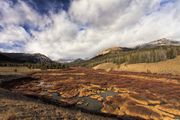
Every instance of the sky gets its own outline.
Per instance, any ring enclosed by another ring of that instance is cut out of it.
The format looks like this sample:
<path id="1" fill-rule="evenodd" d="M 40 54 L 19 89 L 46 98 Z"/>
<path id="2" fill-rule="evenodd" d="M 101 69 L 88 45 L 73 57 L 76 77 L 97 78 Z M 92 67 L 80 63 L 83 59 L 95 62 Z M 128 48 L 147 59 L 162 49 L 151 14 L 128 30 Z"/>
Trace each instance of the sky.
<path id="1" fill-rule="evenodd" d="M 70 59 L 83 58 L 89 58 L 94 56 L 101 50 L 112 47 L 133 47 L 137 45 L 164 38 L 180 41 L 180 0 L 0 0 L 0 52 L 14 52 L 37 53 L 42 53 L 54 60 L 72 58 Z"/>

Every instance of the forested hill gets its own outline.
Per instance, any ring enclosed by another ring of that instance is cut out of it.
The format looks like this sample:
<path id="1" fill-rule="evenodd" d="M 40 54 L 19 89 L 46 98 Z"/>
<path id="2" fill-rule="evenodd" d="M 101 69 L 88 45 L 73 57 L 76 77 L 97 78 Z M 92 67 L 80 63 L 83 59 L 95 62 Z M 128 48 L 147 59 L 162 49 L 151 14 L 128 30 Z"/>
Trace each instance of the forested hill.
<path id="1" fill-rule="evenodd" d="M 6 53 L 0 52 L 0 66 L 5 67 L 10 67 L 14 66 L 19 67 L 26 66 L 30 68 L 34 68 L 49 69 L 54 69 L 65 68 L 68 67 L 64 64 L 59 63 L 51 60 L 51 59 L 44 55 L 39 53 L 32 54 L 22 53 Z"/>
<path id="2" fill-rule="evenodd" d="M 1 51 L 0 56 L 0 63 L 29 63 L 40 64 L 45 63 L 43 64 L 47 63 L 51 63 L 52 61 L 51 59 L 44 55 L 39 53 L 34 54 L 20 53 L 2 53 Z"/>
<path id="3" fill-rule="evenodd" d="M 91 59 L 80 63 L 78 65 L 82 66 L 91 67 L 95 66 L 99 64 L 110 62 L 118 64 L 127 63 L 127 64 L 140 63 L 150 63 L 162 61 L 169 59 L 172 59 L 179 55 L 180 55 L 180 46 L 179 42 L 175 41 L 171 41 L 167 39 L 161 39 L 156 41 L 155 41 L 141 45 L 138 46 L 133 49 L 118 49 L 110 51 L 107 52 L 109 53 L 98 55 Z M 73 64 L 76 65 L 78 64 Z"/>

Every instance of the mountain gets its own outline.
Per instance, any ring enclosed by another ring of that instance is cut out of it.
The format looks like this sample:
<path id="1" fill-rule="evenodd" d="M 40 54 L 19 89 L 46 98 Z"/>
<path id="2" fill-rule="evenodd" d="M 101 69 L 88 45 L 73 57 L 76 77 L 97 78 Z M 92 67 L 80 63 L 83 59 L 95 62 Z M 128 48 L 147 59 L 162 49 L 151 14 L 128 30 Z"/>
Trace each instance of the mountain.
<path id="1" fill-rule="evenodd" d="M 179 41 L 175 41 L 165 38 L 163 38 L 158 40 L 152 41 L 151 42 L 136 46 L 134 49 L 152 48 L 160 46 L 180 46 L 180 42 Z M 133 50 L 132 48 L 120 47 L 111 47 L 113 48 L 109 48 L 102 51 L 97 54 L 97 56 L 99 56 L 107 54 L 117 52 L 115 53 L 119 52 L 123 52 Z"/>
<path id="2" fill-rule="evenodd" d="M 57 61 L 57 62 L 62 63 L 69 63 L 74 61 L 76 59 L 60 59 L 58 60 Z"/>
<path id="3" fill-rule="evenodd" d="M 80 63 L 85 61 L 85 59 L 79 58 L 77 59 L 76 59 L 72 62 L 75 63 Z"/>
<path id="4" fill-rule="evenodd" d="M 109 48 L 104 50 L 97 54 L 97 56 L 105 55 L 106 54 L 115 52 L 119 52 L 131 50 L 130 48 L 120 47 L 111 47 L 113 48 Z"/>
<path id="5" fill-rule="evenodd" d="M 0 56 L 0 63 L 50 63 L 52 62 L 51 59 L 42 54 L 38 53 L 34 54 L 18 53 L 2 53 L 1 51 Z"/>
<path id="6" fill-rule="evenodd" d="M 124 48 L 120 47 L 112 48 L 107 49 L 101 52 L 96 56 L 88 60 L 82 61 L 81 63 L 77 63 L 77 65 L 88 67 L 92 67 L 103 63 L 111 63 L 120 64 L 124 63 L 128 64 L 141 63 L 151 63 L 168 60 L 168 59 L 172 59 L 180 55 L 180 42 L 167 39 L 164 38 L 159 40 L 154 41 L 141 45 L 138 46 L 134 48 Z"/>
<path id="7" fill-rule="evenodd" d="M 69 66 L 82 66 L 80 65 L 86 61 L 88 60 L 86 59 L 79 58 L 74 60 L 73 61 L 68 63 Z"/>
<path id="8" fill-rule="evenodd" d="M 180 46 L 180 42 L 178 41 L 174 41 L 169 39 L 163 38 L 158 40 L 157 40 L 147 43 L 140 45 L 136 47 L 137 49 L 148 48 L 153 48 L 159 46 Z"/>

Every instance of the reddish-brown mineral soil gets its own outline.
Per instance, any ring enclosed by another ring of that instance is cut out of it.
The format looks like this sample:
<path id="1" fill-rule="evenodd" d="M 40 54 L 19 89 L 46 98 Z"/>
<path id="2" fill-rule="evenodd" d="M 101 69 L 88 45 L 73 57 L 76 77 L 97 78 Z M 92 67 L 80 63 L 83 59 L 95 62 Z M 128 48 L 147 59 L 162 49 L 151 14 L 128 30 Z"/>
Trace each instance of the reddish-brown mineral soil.
<path id="1" fill-rule="evenodd" d="M 51 71 L 38 72 L 33 75 L 34 80 L 21 82 L 11 85 L 10 90 L 23 94 L 33 96 L 37 96 L 40 98 L 44 98 L 53 100 L 64 105 L 77 107 L 88 111 L 92 111 L 102 113 L 111 114 L 119 116 L 131 116 L 140 118 L 145 119 L 175 119 L 180 117 L 180 76 L 167 75 L 163 75 L 147 73 L 123 72 L 107 72 L 99 70 L 95 70 L 83 68 L 72 68 L 67 70 Z"/>

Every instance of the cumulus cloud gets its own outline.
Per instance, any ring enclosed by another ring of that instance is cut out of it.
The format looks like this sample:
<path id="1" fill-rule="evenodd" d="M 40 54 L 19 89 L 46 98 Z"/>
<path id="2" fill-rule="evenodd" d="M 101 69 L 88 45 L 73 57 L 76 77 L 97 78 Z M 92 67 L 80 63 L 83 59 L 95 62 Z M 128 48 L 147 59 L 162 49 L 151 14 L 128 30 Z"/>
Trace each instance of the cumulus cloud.
<path id="1" fill-rule="evenodd" d="M 70 5 L 68 10 L 60 9 L 57 13 L 51 10 L 46 14 L 41 14 L 35 10 L 28 4 L 20 0 L 15 4 L 14 4 L 8 0 L 0 0 L 0 37 L 1 35 L 0 43 L 13 45 L 13 43 L 19 43 L 23 42 L 23 46 L 22 49 L 14 49 L 15 52 L 37 52 L 45 54 L 55 60 L 62 58 L 78 58 L 80 57 L 85 58 L 94 56 L 101 50 L 109 47 L 120 46 L 133 47 L 136 45 L 148 42 L 154 40 L 166 37 L 171 39 L 180 40 L 180 19 L 180 1 L 172 0 L 150 0 L 152 1 L 144 0 L 73 0 Z M 1 48 L 0 50 L 6 51 L 6 48 Z"/>

